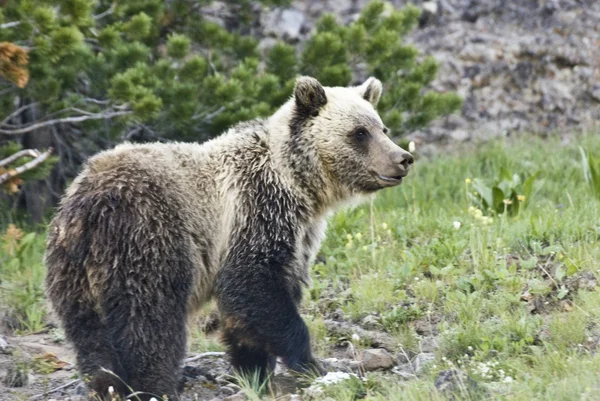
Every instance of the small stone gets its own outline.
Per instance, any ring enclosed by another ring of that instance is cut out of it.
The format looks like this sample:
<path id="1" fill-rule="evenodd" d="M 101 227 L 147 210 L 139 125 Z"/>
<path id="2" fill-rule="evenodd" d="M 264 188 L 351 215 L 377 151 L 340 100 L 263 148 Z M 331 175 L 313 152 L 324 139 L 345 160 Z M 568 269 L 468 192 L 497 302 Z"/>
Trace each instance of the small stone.
<path id="1" fill-rule="evenodd" d="M 591 88 L 590 93 L 593 99 L 599 102 L 600 102 L 600 85 L 595 85 Z"/>
<path id="2" fill-rule="evenodd" d="M 435 360 L 435 355 L 432 353 L 419 353 L 413 362 L 414 371 L 417 376 L 423 373 L 429 365 L 431 365 Z"/>
<path id="3" fill-rule="evenodd" d="M 475 381 L 469 377 L 467 373 L 463 371 L 455 369 L 440 371 L 436 379 L 434 384 L 437 390 L 441 393 L 452 399 L 455 398 L 451 396 L 459 392 L 461 394 L 467 394 L 471 396 L 481 392 L 481 389 Z"/>
<path id="4" fill-rule="evenodd" d="M 414 369 L 411 363 L 407 363 L 397 366 L 395 366 L 392 370 L 393 373 L 399 376 L 403 379 L 405 380 L 409 380 L 416 379 L 417 377 L 414 372 Z"/>
<path id="5" fill-rule="evenodd" d="M 248 399 L 244 393 L 243 392 L 239 392 L 235 394 L 227 397 L 222 400 L 223 401 L 247 401 Z"/>
<path id="6" fill-rule="evenodd" d="M 235 394 L 236 392 L 236 390 L 228 386 L 224 386 L 220 388 L 220 392 L 227 396 L 231 396 Z"/>
<path id="7" fill-rule="evenodd" d="M 286 394 L 282 396 L 277 398 L 277 401 L 302 401 L 302 398 L 297 394 Z"/>
<path id="8" fill-rule="evenodd" d="M 13 347 L 8 344 L 6 340 L 2 337 L 0 337 L 0 354 L 12 354 L 13 350 Z"/>
<path id="9" fill-rule="evenodd" d="M 366 329 L 368 330 L 377 329 L 381 327 L 381 325 L 377 316 L 371 315 L 366 315 L 361 321 L 361 326 Z M 357 336 L 359 335 L 355 333 Z"/>
<path id="10" fill-rule="evenodd" d="M 297 377 L 293 376 L 281 375 L 277 375 L 272 378 L 270 384 L 273 391 L 276 396 L 279 396 L 287 394 L 295 393 L 297 389 L 298 385 L 298 381 Z"/>
<path id="11" fill-rule="evenodd" d="M 425 11 L 432 14 L 436 14 L 438 10 L 438 6 L 436 1 L 427 1 L 423 3 L 421 7 Z"/>
<path id="12" fill-rule="evenodd" d="M 393 367 L 395 363 L 393 356 L 387 351 L 383 349 L 368 349 L 362 351 L 360 355 L 360 360 L 362 363 L 363 367 L 366 371 L 385 370 L 389 369 Z"/>

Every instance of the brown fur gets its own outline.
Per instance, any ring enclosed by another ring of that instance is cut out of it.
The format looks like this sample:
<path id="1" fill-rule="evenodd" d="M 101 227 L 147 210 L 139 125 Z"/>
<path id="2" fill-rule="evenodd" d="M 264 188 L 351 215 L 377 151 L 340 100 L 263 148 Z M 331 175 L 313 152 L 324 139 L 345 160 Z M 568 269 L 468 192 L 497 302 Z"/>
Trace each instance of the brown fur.
<path id="1" fill-rule="evenodd" d="M 67 336 L 76 346 L 80 373 L 92 377 L 90 388 L 103 395 L 109 383 L 125 394 L 127 389 L 101 371 L 101 367 L 111 370 L 134 389 L 176 398 L 180 366 L 185 350 L 185 323 L 188 316 L 215 294 L 224 322 L 224 339 L 230 350 L 234 366 L 241 371 L 259 370 L 263 374 L 274 365 L 274 357 L 281 357 L 290 368 L 300 371 L 319 368 L 311 355 L 308 331 L 297 310 L 303 284 L 309 283 L 308 268 L 324 235 L 326 216 L 337 206 L 360 195 L 398 184 L 412 162 L 410 155 L 392 143 L 383 133 L 385 129 L 373 107 L 379 99 L 382 84 L 372 78 L 358 88 L 324 88 L 312 78 L 299 78 L 293 98 L 268 120 L 241 124 L 206 144 L 125 144 L 92 157 L 67 192 L 51 224 L 46 257 L 48 294 L 65 326 Z M 369 135 L 356 134 L 363 129 Z"/>

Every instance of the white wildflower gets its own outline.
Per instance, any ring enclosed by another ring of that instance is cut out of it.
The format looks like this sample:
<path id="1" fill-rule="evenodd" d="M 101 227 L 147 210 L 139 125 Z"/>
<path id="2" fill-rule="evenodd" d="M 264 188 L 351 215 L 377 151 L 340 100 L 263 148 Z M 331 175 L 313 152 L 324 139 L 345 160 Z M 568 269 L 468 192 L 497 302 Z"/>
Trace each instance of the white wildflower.
<path id="1" fill-rule="evenodd" d="M 454 221 L 453 224 L 455 230 L 459 230 L 461 226 L 461 222 L 458 221 Z"/>
<path id="2" fill-rule="evenodd" d="M 416 146 L 414 141 L 410 141 L 408 145 L 408 151 L 412 153 L 413 152 L 416 150 Z"/>

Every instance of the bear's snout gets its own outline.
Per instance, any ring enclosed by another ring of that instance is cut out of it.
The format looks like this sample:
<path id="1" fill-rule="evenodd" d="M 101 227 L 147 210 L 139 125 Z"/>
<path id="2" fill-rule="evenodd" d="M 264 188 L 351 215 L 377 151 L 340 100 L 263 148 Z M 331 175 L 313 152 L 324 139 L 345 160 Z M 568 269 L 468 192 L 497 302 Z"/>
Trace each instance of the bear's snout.
<path id="1" fill-rule="evenodd" d="M 414 158 L 412 154 L 400 148 L 398 151 L 393 152 L 392 157 L 392 163 L 396 165 L 403 172 L 404 172 L 403 176 L 405 176 L 408 172 L 409 167 L 414 163 Z M 402 176 L 402 173 L 398 174 Z"/>

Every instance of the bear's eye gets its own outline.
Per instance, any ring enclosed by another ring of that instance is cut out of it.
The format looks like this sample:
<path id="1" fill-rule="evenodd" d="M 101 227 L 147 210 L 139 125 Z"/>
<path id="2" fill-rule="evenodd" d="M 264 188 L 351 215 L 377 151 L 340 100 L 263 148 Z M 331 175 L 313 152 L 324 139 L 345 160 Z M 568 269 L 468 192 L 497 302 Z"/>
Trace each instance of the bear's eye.
<path id="1" fill-rule="evenodd" d="M 367 139 L 368 135 L 369 135 L 368 131 L 364 128 L 360 128 L 355 131 L 354 132 L 354 136 L 358 141 L 362 141 L 366 139 Z"/>

